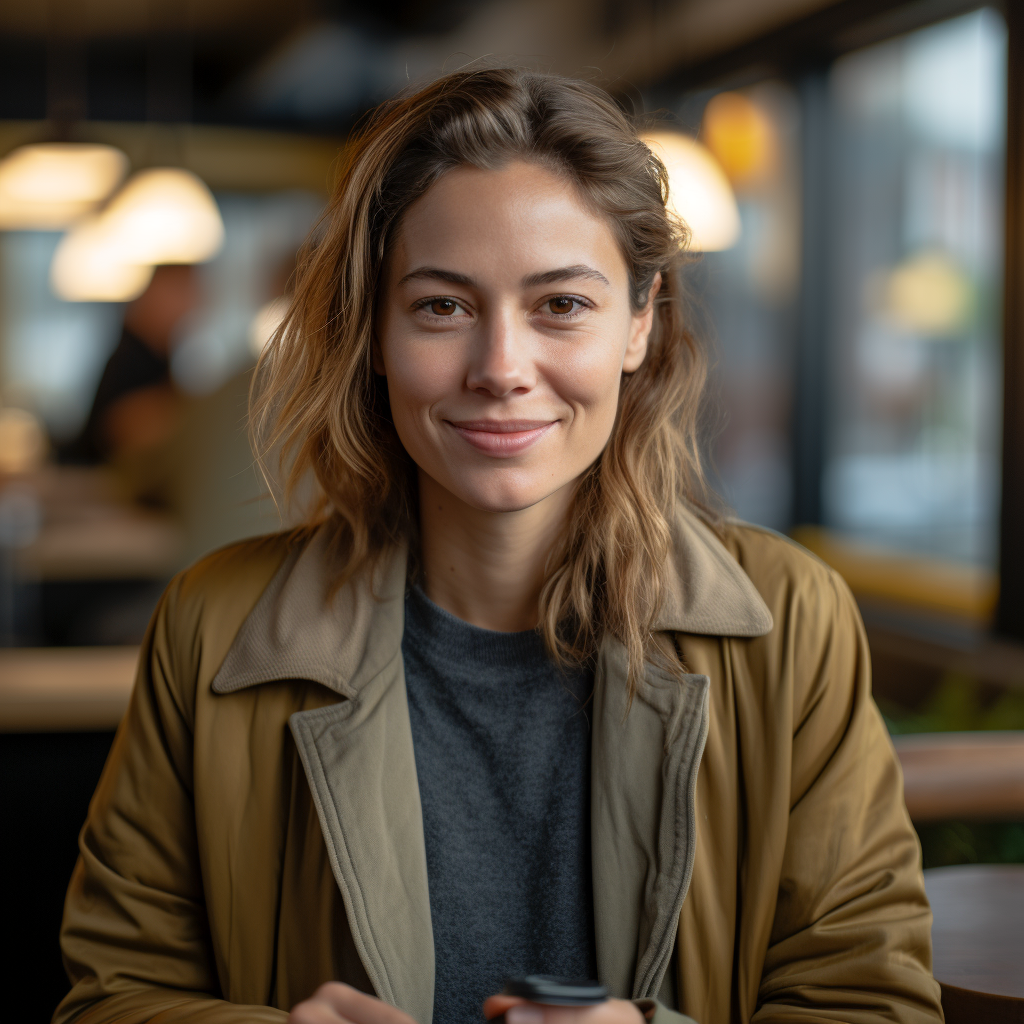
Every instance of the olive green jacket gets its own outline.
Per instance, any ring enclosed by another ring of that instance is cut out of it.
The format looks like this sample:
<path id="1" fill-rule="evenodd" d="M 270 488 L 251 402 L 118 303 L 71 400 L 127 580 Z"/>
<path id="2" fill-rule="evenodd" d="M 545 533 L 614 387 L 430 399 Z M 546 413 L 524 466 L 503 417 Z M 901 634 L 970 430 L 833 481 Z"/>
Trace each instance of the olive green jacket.
<path id="1" fill-rule="evenodd" d="M 331 594 L 333 571 L 327 527 L 307 539 L 278 535 L 240 543 L 207 558 L 172 582 L 150 626 L 131 703 L 88 814 L 67 899 L 61 942 L 72 986 L 54 1021 L 225 1024 L 276 1022 L 327 979 L 347 980 L 431 1024 L 434 958 L 421 813 L 401 655 L 407 555 L 397 550 L 381 564 L 374 580 L 362 578 Z M 719 537 L 688 512 L 678 522 L 658 640 L 686 669 L 683 680 L 652 664 L 628 714 L 622 646 L 606 639 L 595 669 L 592 758 L 592 865 L 599 977 L 615 995 L 642 1000 L 657 1022 L 809 1022 L 940 1021 L 939 990 L 930 973 L 930 911 L 924 894 L 919 846 L 905 810 L 899 766 L 870 694 L 868 653 L 854 602 L 836 574 L 781 537 L 741 524 L 725 524 Z"/>

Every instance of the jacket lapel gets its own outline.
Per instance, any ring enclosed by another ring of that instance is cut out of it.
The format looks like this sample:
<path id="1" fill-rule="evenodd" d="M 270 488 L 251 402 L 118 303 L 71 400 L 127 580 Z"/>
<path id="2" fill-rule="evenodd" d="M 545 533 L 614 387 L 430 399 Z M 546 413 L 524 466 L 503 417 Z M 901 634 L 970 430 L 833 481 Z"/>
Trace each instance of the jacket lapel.
<path id="1" fill-rule="evenodd" d="M 682 904 L 689 886 L 695 852 L 695 798 L 697 774 L 708 730 L 708 677 L 697 675 L 673 676 L 651 665 L 627 715 L 625 650 L 610 639 L 603 645 L 596 670 L 591 805 L 594 906 L 599 976 L 614 994 L 624 998 L 656 997 L 671 959 Z"/>
<path id="2" fill-rule="evenodd" d="M 213 691 L 226 694 L 252 685 L 284 679 L 309 679 L 330 688 L 344 698 L 337 703 L 292 714 L 289 722 L 313 797 L 332 869 L 344 902 L 353 940 L 377 995 L 424 1024 L 430 1024 L 433 1006 L 434 954 L 421 809 L 401 656 L 406 568 L 406 552 L 396 551 L 383 561 L 373 581 L 354 581 L 332 593 L 331 534 L 325 527 L 288 558 L 251 613 L 212 684 Z"/>
<path id="3" fill-rule="evenodd" d="M 335 705 L 292 714 L 290 724 L 313 795 L 332 868 L 346 908 L 353 939 L 365 969 L 379 998 L 400 1008 L 422 1024 L 430 1024 L 433 1006 L 434 952 L 421 810 L 400 651 L 373 679 L 358 687 L 359 697 Z"/>
<path id="4" fill-rule="evenodd" d="M 650 663 L 632 706 L 628 706 L 626 652 L 616 640 L 605 638 L 598 660 L 595 683 L 591 826 L 595 922 L 599 976 L 616 996 L 631 998 L 657 997 L 672 956 L 681 908 L 689 886 L 695 855 L 695 803 L 697 776 L 709 728 L 709 678 L 689 673 L 678 677 Z M 670 636 L 681 633 L 728 637 L 757 637 L 773 628 L 772 616 L 748 576 L 699 516 L 683 508 L 673 526 L 673 554 L 665 570 L 663 601 L 654 629 Z"/>

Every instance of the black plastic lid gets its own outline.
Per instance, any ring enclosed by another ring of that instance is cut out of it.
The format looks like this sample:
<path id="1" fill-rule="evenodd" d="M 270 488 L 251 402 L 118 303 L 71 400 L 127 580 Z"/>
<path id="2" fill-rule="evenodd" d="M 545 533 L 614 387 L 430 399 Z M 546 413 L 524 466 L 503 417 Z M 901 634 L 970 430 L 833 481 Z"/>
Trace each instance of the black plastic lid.
<path id="1" fill-rule="evenodd" d="M 545 1005 L 594 1005 L 605 1001 L 608 997 L 607 988 L 595 981 L 584 979 L 561 978 L 547 975 L 531 975 L 507 980 L 504 989 L 505 994 L 523 998 L 529 1001 Z"/>

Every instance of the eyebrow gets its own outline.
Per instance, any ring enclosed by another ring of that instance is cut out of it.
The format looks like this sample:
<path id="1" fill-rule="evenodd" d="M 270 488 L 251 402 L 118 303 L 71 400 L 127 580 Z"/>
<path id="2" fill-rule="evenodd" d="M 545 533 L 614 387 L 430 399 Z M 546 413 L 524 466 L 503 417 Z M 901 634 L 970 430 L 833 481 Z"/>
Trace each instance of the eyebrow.
<path id="1" fill-rule="evenodd" d="M 597 270 L 586 265 L 578 264 L 528 275 L 522 279 L 523 288 L 572 280 L 585 279 L 596 280 L 610 287 L 608 279 Z M 445 281 L 449 283 L 471 287 L 477 283 L 470 276 L 457 272 L 435 267 L 421 267 L 404 276 L 399 282 L 400 286 L 412 280 L 429 279 Z"/>
<path id="2" fill-rule="evenodd" d="M 430 267 L 421 267 L 404 276 L 399 282 L 400 286 L 410 281 L 425 278 L 445 281 L 449 283 L 467 286 L 473 286 L 475 283 L 473 279 L 467 275 L 443 269 Z"/>
<path id="3" fill-rule="evenodd" d="M 579 264 L 529 275 L 522 280 L 523 287 L 531 287 L 571 280 L 586 279 L 594 280 L 610 286 L 608 279 L 597 270 L 586 265 Z"/>

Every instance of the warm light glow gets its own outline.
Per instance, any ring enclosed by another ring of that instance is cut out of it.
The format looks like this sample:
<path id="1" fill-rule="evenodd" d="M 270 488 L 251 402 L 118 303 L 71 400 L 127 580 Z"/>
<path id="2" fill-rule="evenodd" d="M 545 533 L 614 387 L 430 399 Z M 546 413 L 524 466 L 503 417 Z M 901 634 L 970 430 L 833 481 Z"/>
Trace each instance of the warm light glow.
<path id="1" fill-rule="evenodd" d="M 151 279 L 154 265 L 203 262 L 215 255 L 223 243 L 224 227 L 216 202 L 206 185 L 189 170 L 158 167 L 135 174 L 100 214 L 75 227 L 59 244 L 51 268 L 51 282 L 56 295 L 70 301 L 129 301 L 141 294 Z"/>
<path id="2" fill-rule="evenodd" d="M 724 92 L 713 97 L 706 106 L 702 122 L 701 138 L 719 162 L 726 174 L 733 182 L 742 183 L 754 180 L 765 174 L 770 168 L 775 156 L 774 135 L 772 125 L 761 109 L 745 95 L 735 92 Z"/>
<path id="3" fill-rule="evenodd" d="M 51 285 L 56 295 L 68 301 L 101 301 L 124 302 L 138 297 L 148 285 L 153 273 L 152 265 L 128 262 L 124 258 L 122 240 L 104 216 L 98 216 L 81 223 L 65 235 L 56 249 L 50 271 Z"/>
<path id="4" fill-rule="evenodd" d="M 223 244 L 224 228 L 217 204 L 206 185 L 193 173 L 179 168 L 153 168 L 135 174 L 102 214 L 110 233 L 118 239 L 122 260 L 129 263 L 152 264 L 204 262 L 214 256 Z"/>
<path id="5" fill-rule="evenodd" d="M 0 408 L 0 473 L 9 474 L 27 473 L 39 467 L 46 454 L 47 444 L 45 432 L 38 418 L 29 411 L 13 407 Z"/>
<path id="6" fill-rule="evenodd" d="M 909 258 L 888 273 L 881 285 L 881 314 L 902 330 L 925 337 L 941 337 L 955 334 L 966 326 L 969 319 L 973 295 L 971 284 L 964 273 L 944 252 L 923 251 Z"/>
<path id="7" fill-rule="evenodd" d="M 718 163 L 706 148 L 687 136 L 673 132 L 657 132 L 643 137 L 646 143 L 666 165 L 670 182 L 668 202 L 670 209 L 686 223 L 691 233 L 689 248 L 693 250 L 714 251 L 728 249 L 738 241 L 741 228 L 738 207 L 730 184 Z"/>
<path id="8" fill-rule="evenodd" d="M 264 305 L 256 314 L 250 324 L 248 335 L 251 352 L 257 357 L 259 356 L 283 321 L 288 311 L 290 303 L 288 298 L 283 296 L 274 299 Z"/>
<path id="9" fill-rule="evenodd" d="M 28 229 L 51 230 L 64 228 L 92 210 L 112 193 L 128 170 L 128 160 L 124 153 L 112 146 L 74 143 L 44 143 L 19 147 L 0 162 L 0 229 Z"/>

